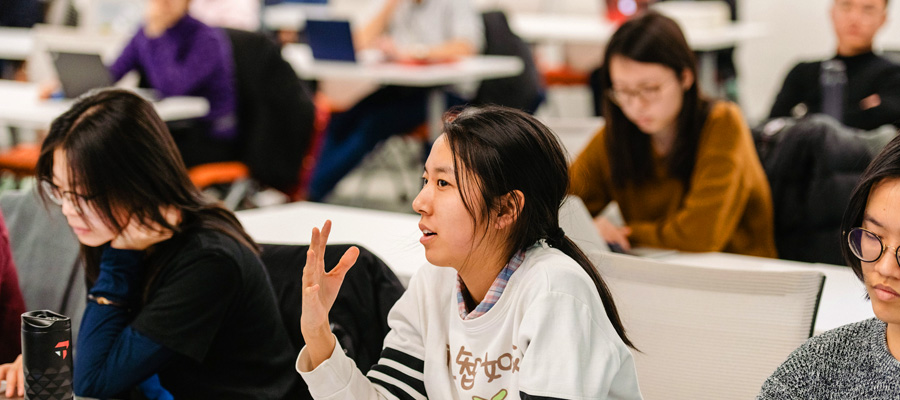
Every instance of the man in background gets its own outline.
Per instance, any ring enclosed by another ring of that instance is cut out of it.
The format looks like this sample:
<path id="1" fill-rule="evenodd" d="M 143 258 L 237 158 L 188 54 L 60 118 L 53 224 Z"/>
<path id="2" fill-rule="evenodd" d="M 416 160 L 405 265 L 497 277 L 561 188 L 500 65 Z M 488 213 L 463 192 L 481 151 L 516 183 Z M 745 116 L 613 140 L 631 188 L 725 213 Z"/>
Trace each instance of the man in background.
<path id="1" fill-rule="evenodd" d="M 836 53 L 832 59 L 798 64 L 788 74 L 770 112 L 770 118 L 791 116 L 796 117 L 814 113 L 822 113 L 830 115 L 848 127 L 871 130 L 887 124 L 900 125 L 900 66 L 872 52 L 874 37 L 886 20 L 888 0 L 835 0 L 831 9 L 831 17 L 838 43 Z"/>

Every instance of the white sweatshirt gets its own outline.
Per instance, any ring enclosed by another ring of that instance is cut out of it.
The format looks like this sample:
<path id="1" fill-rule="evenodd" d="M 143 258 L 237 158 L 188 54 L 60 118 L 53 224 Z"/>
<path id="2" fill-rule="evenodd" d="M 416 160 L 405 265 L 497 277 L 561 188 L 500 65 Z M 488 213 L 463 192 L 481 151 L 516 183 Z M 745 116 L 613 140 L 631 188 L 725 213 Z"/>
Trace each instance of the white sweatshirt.
<path id="1" fill-rule="evenodd" d="M 311 371 L 305 347 L 297 359 L 297 368 L 315 399 L 414 399 L 505 400 L 520 399 L 520 394 L 565 399 L 641 399 L 632 355 L 615 331 L 606 314 L 596 289 L 589 277 L 575 261 L 556 249 L 536 246 L 527 251 L 524 262 L 513 275 L 497 303 L 485 314 L 472 320 L 462 320 L 457 306 L 456 270 L 428 265 L 421 268 L 411 281 L 408 289 L 391 310 L 388 319 L 391 330 L 385 338 L 385 348 L 379 361 L 365 377 L 337 344 L 330 358 Z"/>

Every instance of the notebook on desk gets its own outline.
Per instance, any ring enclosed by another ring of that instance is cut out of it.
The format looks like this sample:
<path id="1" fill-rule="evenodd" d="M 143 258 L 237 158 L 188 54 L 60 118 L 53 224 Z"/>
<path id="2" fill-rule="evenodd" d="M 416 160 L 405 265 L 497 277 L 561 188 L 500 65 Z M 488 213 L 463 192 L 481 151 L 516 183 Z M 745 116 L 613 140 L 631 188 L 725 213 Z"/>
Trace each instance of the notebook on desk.
<path id="1" fill-rule="evenodd" d="M 312 51 L 313 58 L 317 60 L 330 61 L 356 62 L 356 55 L 349 21 L 335 20 L 315 20 L 311 19 L 306 21 L 306 32 L 309 46 Z"/>
<path id="2" fill-rule="evenodd" d="M 109 71 L 98 54 L 59 52 L 50 52 L 62 89 L 65 98 L 75 98 L 93 89 L 112 86 L 114 82 Z"/>

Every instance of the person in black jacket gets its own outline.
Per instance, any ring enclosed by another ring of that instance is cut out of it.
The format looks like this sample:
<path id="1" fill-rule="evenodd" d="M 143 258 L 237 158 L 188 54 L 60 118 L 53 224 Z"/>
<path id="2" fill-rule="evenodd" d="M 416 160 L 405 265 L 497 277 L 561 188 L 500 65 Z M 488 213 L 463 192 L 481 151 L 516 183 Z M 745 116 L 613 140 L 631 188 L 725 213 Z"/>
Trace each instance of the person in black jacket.
<path id="1" fill-rule="evenodd" d="M 80 244 L 88 290 L 74 362 L 72 388 L 77 396 L 97 398 L 120 398 L 138 386 L 146 394 L 167 391 L 176 398 L 273 399 L 296 398 L 299 381 L 293 372 L 293 349 L 280 316 L 271 282 L 257 254 L 258 248 L 231 212 L 203 195 L 190 181 L 174 141 L 150 103 L 130 91 L 105 90 L 82 98 L 54 122 L 42 146 L 36 170 L 41 198 L 59 206 Z"/>
<path id="2" fill-rule="evenodd" d="M 792 116 L 797 117 L 807 114 L 824 113 L 831 115 L 847 126 L 865 130 L 871 130 L 887 124 L 900 125 L 900 67 L 888 60 L 873 53 L 872 48 L 874 36 L 886 21 L 888 0 L 835 0 L 831 9 L 831 16 L 838 44 L 835 57 L 831 60 L 799 63 L 789 72 L 770 112 L 769 118 Z M 828 69 L 837 71 L 839 80 L 844 82 L 842 91 L 836 95 L 829 95 L 827 89 L 823 89 L 823 80 L 832 80 L 836 78 L 828 78 Z M 837 98 L 831 110 L 825 104 L 829 96 Z"/>

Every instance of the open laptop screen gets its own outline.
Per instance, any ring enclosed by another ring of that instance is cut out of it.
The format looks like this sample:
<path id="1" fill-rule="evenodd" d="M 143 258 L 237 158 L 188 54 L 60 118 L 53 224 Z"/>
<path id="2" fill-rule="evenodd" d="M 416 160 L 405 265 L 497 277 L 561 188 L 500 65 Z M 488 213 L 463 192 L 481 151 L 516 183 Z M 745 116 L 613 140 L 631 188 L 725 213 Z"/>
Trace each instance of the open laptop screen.
<path id="1" fill-rule="evenodd" d="M 351 30 L 349 21 L 325 20 L 311 20 L 306 21 L 306 31 L 310 47 L 312 51 L 314 59 L 319 60 L 338 61 L 355 62 L 356 60 Z"/>
<path id="2" fill-rule="evenodd" d="M 65 98 L 75 98 L 95 88 L 112 86 L 114 82 L 107 68 L 103 63 L 101 57 L 97 54 L 58 52 L 50 52 Z"/>

